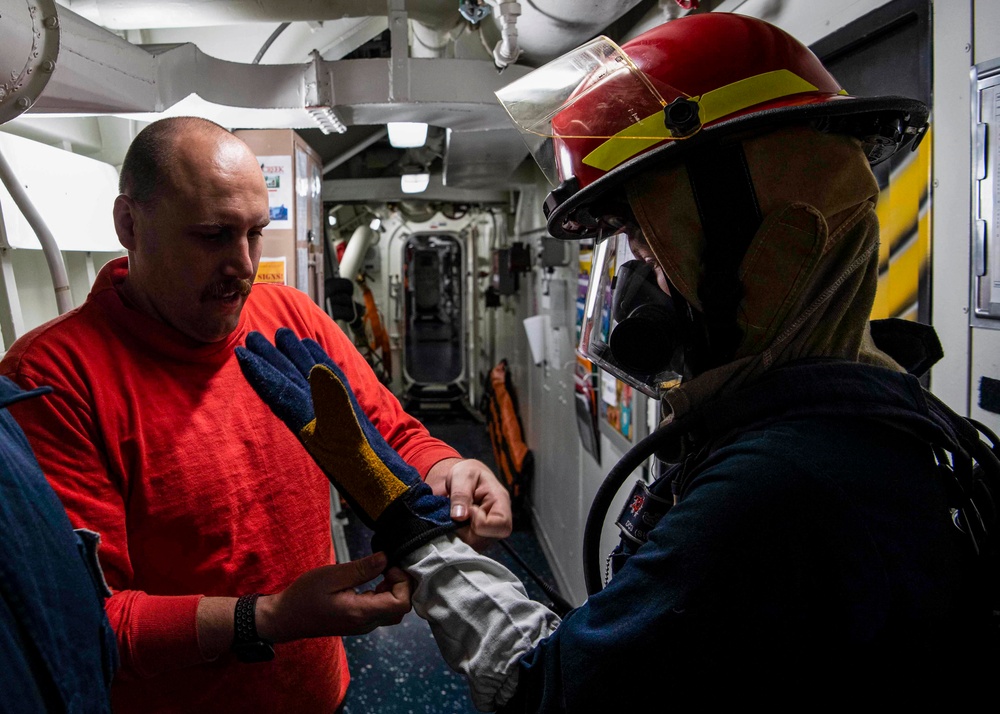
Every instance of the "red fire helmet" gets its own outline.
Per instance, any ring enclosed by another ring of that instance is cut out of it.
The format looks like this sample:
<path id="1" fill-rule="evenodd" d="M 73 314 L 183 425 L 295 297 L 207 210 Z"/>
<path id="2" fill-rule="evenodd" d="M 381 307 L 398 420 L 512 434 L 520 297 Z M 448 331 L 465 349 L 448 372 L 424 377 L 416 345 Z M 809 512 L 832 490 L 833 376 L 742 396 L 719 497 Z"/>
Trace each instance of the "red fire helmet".
<path id="1" fill-rule="evenodd" d="M 848 95 L 810 50 L 786 32 L 762 20 L 736 14 L 715 12 L 683 17 L 653 28 L 619 47 L 607 37 L 598 38 L 532 72 L 496 93 L 524 137 L 540 167 L 555 187 L 544 202 L 550 234 L 572 240 L 596 235 L 600 228 L 601 213 L 592 209 L 594 200 L 655 161 L 675 161 L 707 143 L 738 133 L 759 133 L 792 124 L 808 124 L 820 130 L 857 136 L 873 165 L 922 135 L 927 126 L 928 108 L 918 100 L 893 96 L 860 98 Z"/>

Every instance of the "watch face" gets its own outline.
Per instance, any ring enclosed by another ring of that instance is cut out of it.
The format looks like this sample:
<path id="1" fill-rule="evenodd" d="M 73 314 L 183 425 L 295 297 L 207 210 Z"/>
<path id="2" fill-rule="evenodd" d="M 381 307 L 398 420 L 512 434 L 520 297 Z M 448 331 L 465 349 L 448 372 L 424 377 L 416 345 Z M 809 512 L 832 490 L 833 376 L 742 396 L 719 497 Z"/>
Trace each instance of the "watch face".
<path id="1" fill-rule="evenodd" d="M 260 640 L 255 642 L 243 643 L 237 645 L 233 645 L 233 650 L 236 656 L 239 661 L 251 663 L 269 661 L 274 658 L 274 651 L 273 646 L 264 641 Z"/>

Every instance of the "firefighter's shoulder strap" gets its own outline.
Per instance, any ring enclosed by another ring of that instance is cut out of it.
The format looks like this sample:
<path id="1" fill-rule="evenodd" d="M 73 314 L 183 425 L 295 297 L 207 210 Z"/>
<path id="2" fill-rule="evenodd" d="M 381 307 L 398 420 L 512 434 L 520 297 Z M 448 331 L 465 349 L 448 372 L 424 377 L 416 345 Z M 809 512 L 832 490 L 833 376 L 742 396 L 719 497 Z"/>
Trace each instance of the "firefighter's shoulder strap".
<path id="1" fill-rule="evenodd" d="M 534 458 L 525 441 L 516 395 L 512 384 L 507 362 L 504 358 L 491 371 L 487 377 L 484 392 L 484 408 L 491 442 L 500 474 L 516 507 L 523 499 L 533 476 Z"/>

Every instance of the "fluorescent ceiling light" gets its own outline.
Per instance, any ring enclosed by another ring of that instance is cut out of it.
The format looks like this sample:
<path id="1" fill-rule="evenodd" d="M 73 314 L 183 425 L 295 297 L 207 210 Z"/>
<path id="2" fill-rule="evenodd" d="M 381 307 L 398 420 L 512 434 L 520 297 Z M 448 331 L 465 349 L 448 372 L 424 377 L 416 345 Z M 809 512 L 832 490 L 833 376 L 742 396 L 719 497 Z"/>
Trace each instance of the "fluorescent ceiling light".
<path id="1" fill-rule="evenodd" d="M 402 174 L 400 183 L 402 192 L 407 194 L 418 193 L 425 191 L 429 183 L 430 173 L 418 173 L 416 174 Z"/>
<path id="2" fill-rule="evenodd" d="M 389 140 L 392 146 L 398 148 L 411 148 L 420 147 L 424 145 L 426 141 L 428 125 L 425 123 L 402 122 L 396 123 L 389 122 L 387 125 Z"/>

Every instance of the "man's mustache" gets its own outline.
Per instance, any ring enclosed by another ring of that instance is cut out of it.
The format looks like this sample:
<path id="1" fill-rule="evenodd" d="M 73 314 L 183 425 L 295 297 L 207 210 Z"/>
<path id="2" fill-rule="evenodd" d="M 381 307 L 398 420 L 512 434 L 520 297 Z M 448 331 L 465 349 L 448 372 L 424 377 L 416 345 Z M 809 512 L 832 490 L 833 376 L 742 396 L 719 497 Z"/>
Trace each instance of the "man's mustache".
<path id="1" fill-rule="evenodd" d="M 228 280 L 213 284 L 207 288 L 203 295 L 203 299 L 217 299 L 231 294 L 235 292 L 244 297 L 249 296 L 253 283 L 251 280 L 241 279 L 235 279 Z"/>

